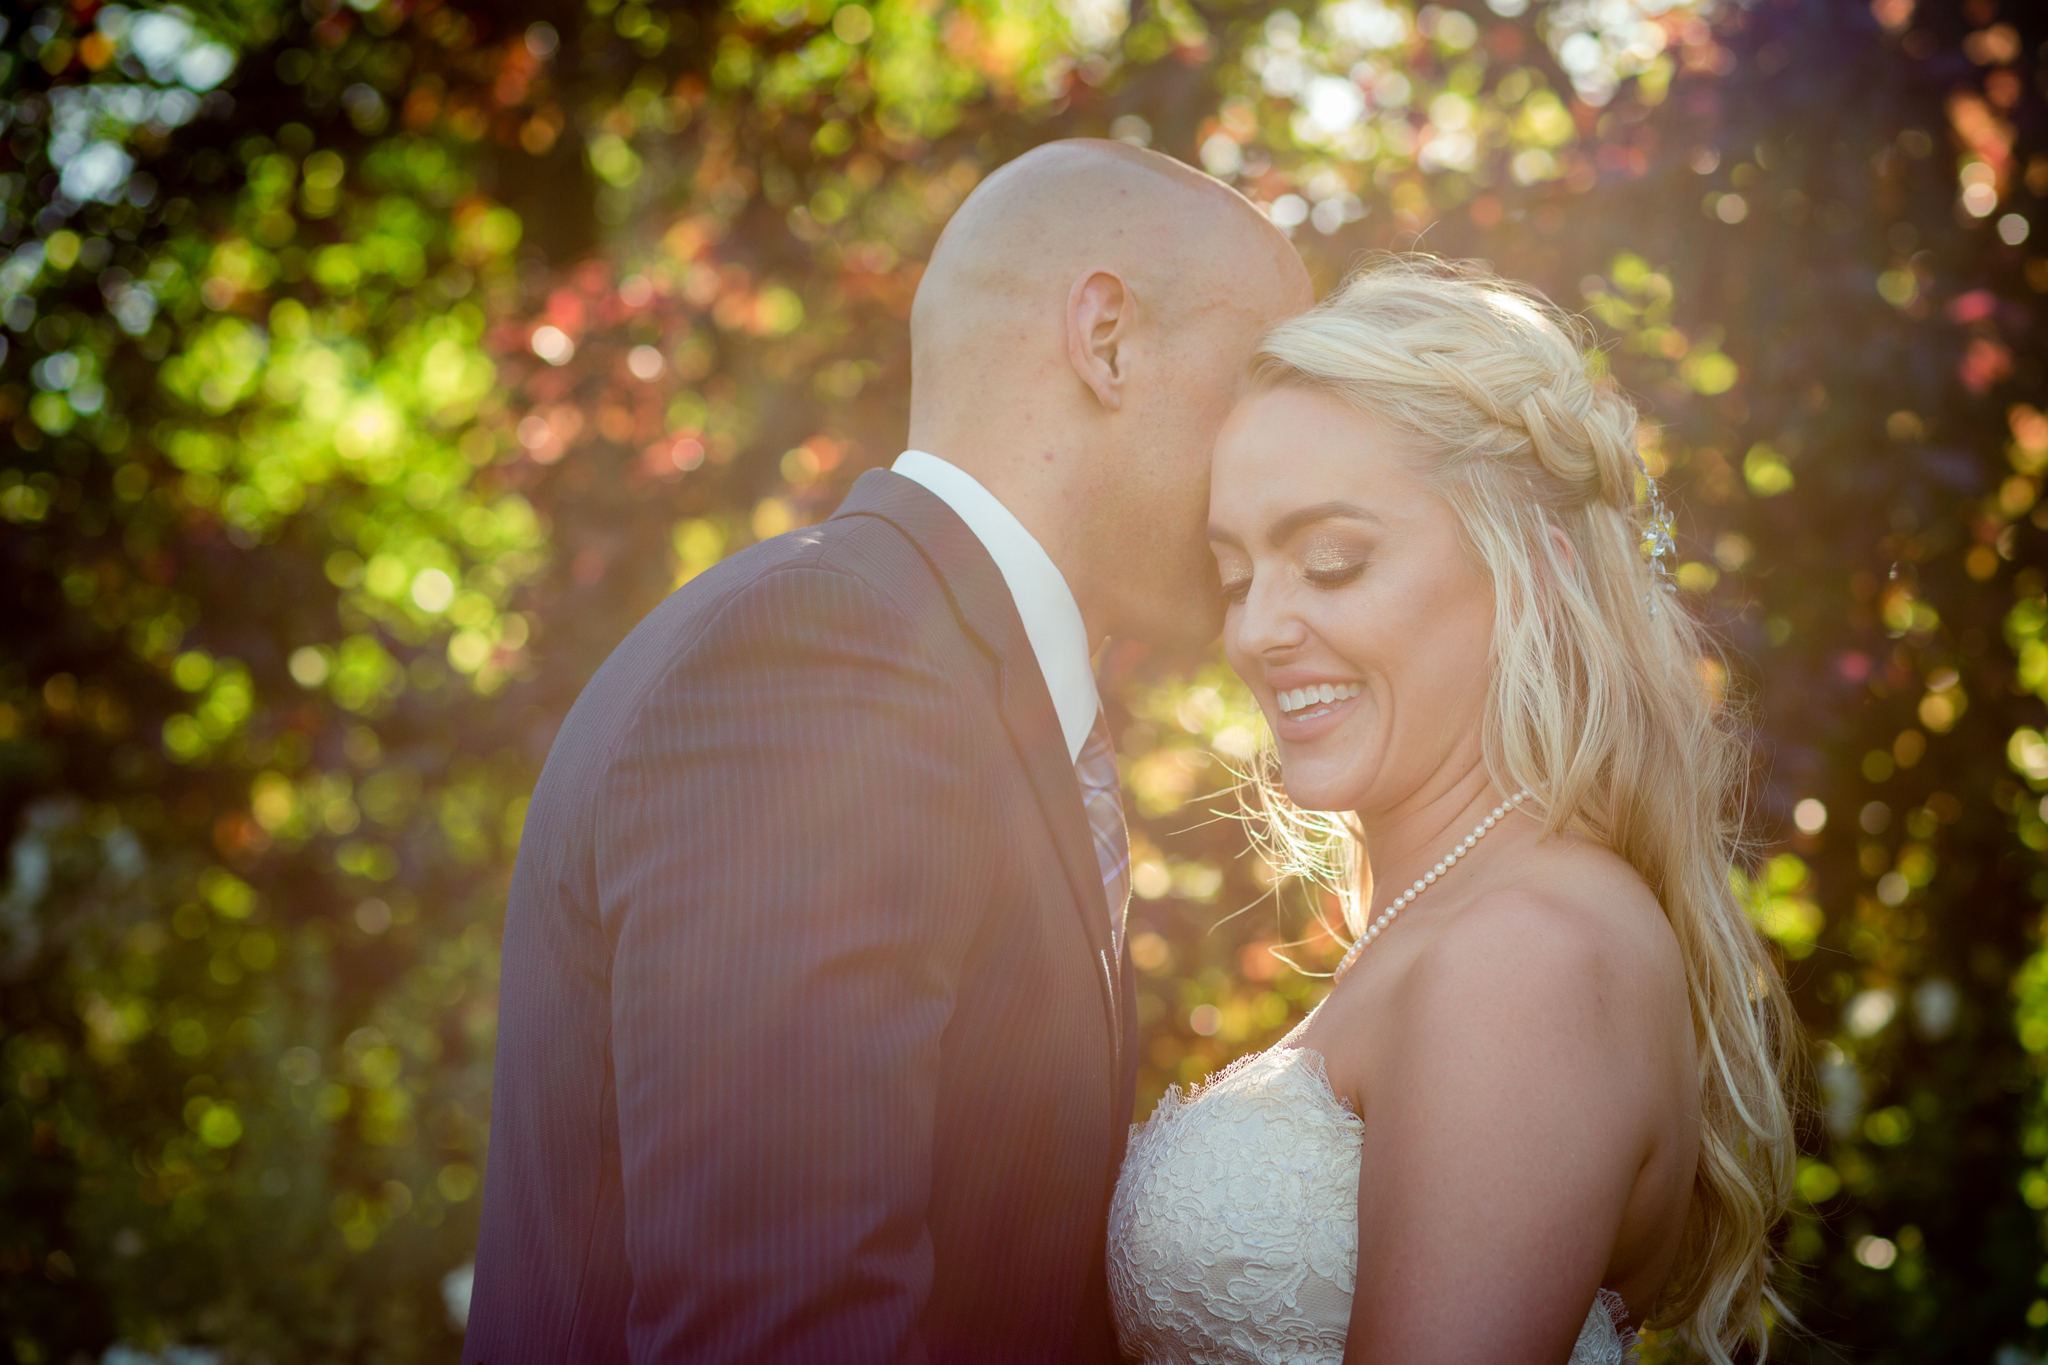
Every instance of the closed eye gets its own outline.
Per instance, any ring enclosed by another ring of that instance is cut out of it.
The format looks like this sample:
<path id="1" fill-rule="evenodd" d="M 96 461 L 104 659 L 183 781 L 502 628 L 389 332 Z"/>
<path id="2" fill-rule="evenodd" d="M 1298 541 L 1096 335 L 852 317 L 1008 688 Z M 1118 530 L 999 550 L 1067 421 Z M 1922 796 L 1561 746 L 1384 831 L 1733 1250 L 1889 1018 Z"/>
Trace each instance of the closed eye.
<path id="1" fill-rule="evenodd" d="M 1369 565 L 1363 560 L 1339 568 L 1308 570 L 1303 573 L 1304 579 L 1313 586 L 1322 589 L 1332 589 L 1344 586 L 1358 579 Z"/>
<path id="2" fill-rule="evenodd" d="M 1216 597 L 1234 604 L 1242 604 L 1245 600 L 1252 582 L 1250 575 L 1225 582 Z"/>

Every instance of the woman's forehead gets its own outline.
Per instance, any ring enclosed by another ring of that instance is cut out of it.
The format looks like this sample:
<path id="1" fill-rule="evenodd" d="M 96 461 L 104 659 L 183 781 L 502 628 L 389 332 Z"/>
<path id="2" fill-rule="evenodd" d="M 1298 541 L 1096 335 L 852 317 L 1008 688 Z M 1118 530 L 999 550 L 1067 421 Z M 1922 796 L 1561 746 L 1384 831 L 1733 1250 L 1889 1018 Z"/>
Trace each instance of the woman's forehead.
<path id="1" fill-rule="evenodd" d="M 1269 523 L 1315 505 L 1340 503 L 1384 516 L 1389 505 L 1403 505 L 1432 492 L 1416 472 L 1421 459 L 1414 440 L 1331 396 L 1303 390 L 1275 391 L 1245 400 L 1220 437 L 1212 477 L 1212 520 L 1232 525 L 1251 519 Z"/>

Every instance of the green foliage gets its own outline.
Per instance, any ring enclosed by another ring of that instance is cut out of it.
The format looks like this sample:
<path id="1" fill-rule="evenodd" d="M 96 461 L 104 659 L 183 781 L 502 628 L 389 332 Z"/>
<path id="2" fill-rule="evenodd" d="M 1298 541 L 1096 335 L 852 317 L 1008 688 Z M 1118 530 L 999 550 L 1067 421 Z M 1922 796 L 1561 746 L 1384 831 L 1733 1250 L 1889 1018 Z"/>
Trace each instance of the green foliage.
<path id="1" fill-rule="evenodd" d="M 2048 272 L 2027 225 L 2048 192 L 2033 18 L 1830 0 L 1738 7 L 1325 4 L 738 4 L 715 12 L 603 0 L 536 8 L 248 4 L 44 9 L 0 34 L 0 416 L 12 445 L 0 467 L 0 830 L 10 842 L 0 934 L 0 1340 L 23 1362 L 187 1341 L 239 1358 L 446 1358 L 485 1150 L 498 920 L 527 790 L 582 679 L 662 594 L 752 540 L 817 520 L 902 442 L 909 298 L 937 230 L 983 174 L 1042 139 L 1081 134 L 1146 141 L 1235 184 L 1290 230 L 1325 284 L 1367 248 L 1484 256 L 1589 315 L 1611 371 L 1651 408 L 1643 453 L 1683 516 L 1677 583 L 1731 640 L 1731 666 L 1704 679 L 1758 716 L 1760 856 L 1735 882 L 1784 959 L 1814 1039 L 1814 1120 L 1784 1251 L 1805 1332 L 1773 1344 L 1784 1359 L 2035 1359 L 2048 1343 L 2048 954 L 2038 935 L 2048 891 L 2048 600 L 2037 499 L 2048 456 L 2041 361 L 2024 345 Z M 1229 671 L 1116 645 L 1103 666 L 1134 815 L 1133 939 L 1147 1040 L 1139 1106 L 1278 1036 L 1316 1002 L 1338 950 L 1333 905 L 1248 854 L 1232 788 L 1263 726 Z"/>

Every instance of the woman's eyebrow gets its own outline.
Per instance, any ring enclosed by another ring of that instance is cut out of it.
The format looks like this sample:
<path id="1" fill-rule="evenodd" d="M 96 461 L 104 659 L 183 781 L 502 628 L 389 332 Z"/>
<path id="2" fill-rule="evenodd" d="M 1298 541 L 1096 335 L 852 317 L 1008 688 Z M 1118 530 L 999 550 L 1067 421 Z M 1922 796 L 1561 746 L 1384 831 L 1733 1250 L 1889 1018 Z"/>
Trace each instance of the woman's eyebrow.
<path id="1" fill-rule="evenodd" d="M 1328 501 L 1301 508 L 1276 520 L 1267 532 L 1267 541 L 1276 548 L 1282 546 L 1305 526 L 1326 520 L 1343 519 L 1379 524 L 1383 521 L 1378 514 L 1366 508 L 1340 501 Z"/>
<path id="2" fill-rule="evenodd" d="M 1301 508 L 1277 520 L 1267 532 L 1267 541 L 1277 549 L 1304 527 L 1324 520 L 1347 519 L 1373 524 L 1382 524 L 1383 518 L 1372 510 L 1340 501 L 1330 501 Z M 1236 535 L 1220 526 L 1210 525 L 1206 536 L 1210 542 L 1242 549 L 1242 543 Z"/>

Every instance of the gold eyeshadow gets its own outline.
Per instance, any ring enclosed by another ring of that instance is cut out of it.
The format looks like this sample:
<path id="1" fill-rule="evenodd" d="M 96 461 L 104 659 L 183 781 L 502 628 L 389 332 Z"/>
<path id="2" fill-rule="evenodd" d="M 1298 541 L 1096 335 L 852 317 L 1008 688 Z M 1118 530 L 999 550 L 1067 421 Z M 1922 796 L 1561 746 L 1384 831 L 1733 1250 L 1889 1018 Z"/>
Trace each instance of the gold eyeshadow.
<path id="1" fill-rule="evenodd" d="M 1313 574 L 1336 574 L 1355 568 L 1363 556 L 1355 547 L 1328 545 L 1312 546 L 1304 555 L 1302 563 L 1304 571 Z"/>

